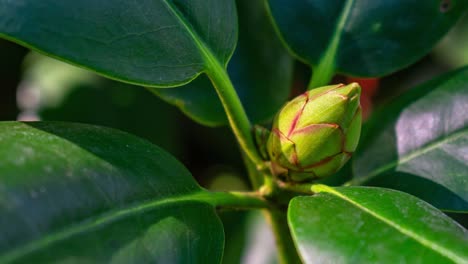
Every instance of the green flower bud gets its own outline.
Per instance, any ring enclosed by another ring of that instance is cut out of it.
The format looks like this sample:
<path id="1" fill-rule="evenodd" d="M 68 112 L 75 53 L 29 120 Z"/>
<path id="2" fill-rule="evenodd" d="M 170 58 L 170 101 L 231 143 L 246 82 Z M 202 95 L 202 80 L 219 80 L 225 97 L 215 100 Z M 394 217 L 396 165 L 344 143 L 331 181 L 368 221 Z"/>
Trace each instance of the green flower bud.
<path id="1" fill-rule="evenodd" d="M 273 170 L 277 172 L 287 172 L 288 178 L 294 181 L 301 181 L 328 176 L 338 171 L 349 159 L 356 148 L 359 140 L 361 127 L 361 109 L 359 103 L 361 88 L 356 82 L 348 85 L 335 85 L 322 87 L 311 90 L 297 97 L 285 105 L 275 117 L 272 130 L 267 143 L 268 154 L 271 161 Z"/>

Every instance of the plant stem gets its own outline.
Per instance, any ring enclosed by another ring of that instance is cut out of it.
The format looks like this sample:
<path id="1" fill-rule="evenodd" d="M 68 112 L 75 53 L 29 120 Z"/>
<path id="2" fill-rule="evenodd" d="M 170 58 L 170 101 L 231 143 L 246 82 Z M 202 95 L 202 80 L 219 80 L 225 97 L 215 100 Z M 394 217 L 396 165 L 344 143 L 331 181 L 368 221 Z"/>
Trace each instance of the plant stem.
<path id="1" fill-rule="evenodd" d="M 234 134 L 243 151 L 256 166 L 260 168 L 263 166 L 263 161 L 258 152 L 254 143 L 251 131 L 252 127 L 240 100 L 224 67 L 215 59 L 210 57 L 210 62 L 207 71 L 207 73 L 213 84 L 223 106 Z"/>
<path id="2" fill-rule="evenodd" d="M 202 192 L 193 197 L 196 200 L 206 202 L 214 206 L 222 208 L 243 209 L 261 209 L 270 208 L 271 204 L 256 192 Z"/>
<path id="3" fill-rule="evenodd" d="M 242 156 L 245 165 L 249 178 L 251 184 L 254 190 L 257 190 L 262 186 L 263 182 L 263 176 L 252 161 L 243 153 Z"/>
<path id="4" fill-rule="evenodd" d="M 313 184 L 307 183 L 296 184 L 292 183 L 288 183 L 280 181 L 277 181 L 278 187 L 282 189 L 300 194 L 304 194 L 311 195 L 315 193 L 311 190 L 311 188 Z"/>
<path id="5" fill-rule="evenodd" d="M 205 63 L 205 71 L 210 78 L 213 84 L 223 106 L 229 121 L 231 127 L 242 149 L 254 163 L 260 167 L 264 164 L 256 148 L 251 133 L 251 125 L 239 98 L 235 90 L 224 66 L 219 61 L 214 54 L 204 42 L 200 38 L 197 34 L 177 11 L 166 1 L 166 5 L 170 6 L 169 10 L 180 20 L 182 25 L 190 36 L 197 47 Z"/>
<path id="6" fill-rule="evenodd" d="M 302 263 L 298 254 L 294 243 L 292 239 L 291 234 L 287 222 L 287 218 L 286 213 L 278 210 L 268 210 L 265 214 L 272 228 L 274 234 L 278 252 L 279 263 L 283 264 L 287 264 Z"/>
<path id="7" fill-rule="evenodd" d="M 271 207 L 266 210 L 263 213 L 265 217 L 268 221 L 272 229 L 275 238 L 277 249 L 279 262 L 282 264 L 288 264 L 301 263 L 291 236 L 287 222 L 286 213 L 277 208 Z M 260 171 L 253 168 L 250 160 L 244 158 L 244 159 L 250 179 L 254 189 L 259 189 L 260 193 L 263 195 L 271 195 L 275 188 L 273 180 L 271 176 L 263 175 Z M 256 181 L 256 179 L 264 179 L 260 182 Z M 267 193 L 261 193 L 263 190 Z"/>
<path id="8" fill-rule="evenodd" d="M 259 193 L 255 192 L 250 193 L 246 192 L 202 192 L 192 197 L 192 199 L 207 202 L 217 207 L 239 209 L 270 209 L 264 211 L 264 214 L 271 226 L 274 234 L 277 247 L 279 260 L 281 264 L 290 264 L 301 263 L 300 259 L 298 255 L 288 227 L 286 213 L 275 208 L 267 201 L 260 196 Z"/>
<path id="9" fill-rule="evenodd" d="M 227 115 L 231 127 L 243 151 L 249 160 L 245 159 L 246 164 L 252 185 L 256 189 L 261 186 L 263 176 L 259 171 L 264 167 L 264 163 L 255 146 L 251 132 L 251 125 L 246 113 L 224 67 L 221 66 L 217 60 L 213 59 L 209 64 L 207 73 L 210 77 Z M 269 221 L 275 235 L 280 263 L 287 264 L 301 263 L 287 225 L 286 213 L 271 207 L 270 203 L 263 199 L 256 193 L 251 194 L 243 193 L 211 193 L 213 198 L 206 199 L 216 206 L 231 208 L 268 208 L 265 214 Z M 257 167 L 253 168 L 252 163 Z"/>

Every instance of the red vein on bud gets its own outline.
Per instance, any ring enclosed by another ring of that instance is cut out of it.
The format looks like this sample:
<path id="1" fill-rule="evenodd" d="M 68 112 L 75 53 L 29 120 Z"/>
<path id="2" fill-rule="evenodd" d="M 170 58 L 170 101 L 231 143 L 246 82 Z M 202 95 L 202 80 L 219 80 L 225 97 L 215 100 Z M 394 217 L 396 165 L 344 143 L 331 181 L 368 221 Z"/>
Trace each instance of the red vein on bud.
<path id="1" fill-rule="evenodd" d="M 340 126 L 338 126 L 339 131 L 341 136 L 340 148 L 341 152 L 345 152 L 346 140 L 346 135 L 342 127 Z"/>
<path id="2" fill-rule="evenodd" d="M 321 160 L 317 162 L 310 165 L 304 167 L 304 169 L 309 169 L 313 168 L 318 167 L 327 163 L 336 157 L 342 154 L 344 154 L 340 151 L 339 153 L 332 155 Z"/>
<path id="3" fill-rule="evenodd" d="M 349 100 L 349 97 L 348 96 L 337 93 L 335 93 L 335 95 L 343 99 L 344 101 Z"/>
<path id="4" fill-rule="evenodd" d="M 302 166 L 300 165 L 298 157 L 296 148 L 296 144 L 294 142 L 293 145 L 293 151 L 291 159 L 292 157 L 292 163 L 297 167 L 300 169 L 302 169 Z"/>
<path id="5" fill-rule="evenodd" d="M 296 115 L 293 120 L 287 134 L 288 137 L 292 135 L 294 132 L 301 117 L 303 113 L 305 108 L 309 102 L 311 102 L 317 98 L 335 91 L 336 90 L 346 85 L 342 84 L 339 84 L 334 87 L 330 89 L 320 93 L 312 96 L 313 97 L 309 97 L 309 92 L 311 91 L 307 91 L 301 95 L 306 97 L 304 104 L 301 109 Z M 346 100 L 350 99 L 346 96 L 338 93 L 334 93 L 338 96 L 341 97 L 345 100 Z"/>
<path id="6" fill-rule="evenodd" d="M 309 101 L 308 92 L 306 92 L 301 95 L 306 97 L 306 99 L 300 111 L 297 113 L 292 122 L 287 135 L 288 137 L 292 134 L 295 129 L 300 118 L 301 117 L 306 106 Z"/>
<path id="7" fill-rule="evenodd" d="M 277 128 L 273 128 L 272 133 L 276 134 L 279 137 L 280 141 L 288 141 L 292 143 L 294 143 L 285 135 Z"/>
<path id="8" fill-rule="evenodd" d="M 335 129 L 340 128 L 339 125 L 332 123 L 321 123 L 317 124 L 311 124 L 304 127 L 300 129 L 296 130 L 292 133 L 294 135 L 313 132 L 321 128 L 330 128 Z"/>
<path id="9" fill-rule="evenodd" d="M 334 87 L 328 90 L 326 90 L 309 98 L 310 101 L 314 100 L 319 97 L 329 93 L 333 92 L 338 89 L 346 85 L 342 84 L 337 84 L 336 87 Z M 306 92 L 306 93 L 312 91 L 313 91 L 313 89 L 311 90 Z"/>
<path id="10" fill-rule="evenodd" d="M 271 131 L 279 137 L 280 141 L 286 141 L 292 144 L 293 151 L 292 156 L 290 162 L 294 165 L 300 167 L 299 162 L 296 147 L 295 143 L 281 132 L 278 128 L 275 128 Z M 290 159 L 288 158 L 287 158 L 288 160 Z"/>

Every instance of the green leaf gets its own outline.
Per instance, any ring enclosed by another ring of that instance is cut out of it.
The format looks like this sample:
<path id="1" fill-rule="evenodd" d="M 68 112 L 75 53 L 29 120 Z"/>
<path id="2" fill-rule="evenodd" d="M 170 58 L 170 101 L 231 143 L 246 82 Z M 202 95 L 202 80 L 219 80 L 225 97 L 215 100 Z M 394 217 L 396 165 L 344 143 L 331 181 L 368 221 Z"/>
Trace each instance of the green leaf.
<path id="1" fill-rule="evenodd" d="M 437 61 L 443 63 L 443 65 L 451 68 L 455 68 L 462 67 L 468 64 L 468 49 L 466 48 L 468 45 L 468 16 L 464 15 L 460 20 L 450 31 L 438 44 L 431 55 Z"/>
<path id="2" fill-rule="evenodd" d="M 1 122 L 0 127 L 0 216 L 0 263 L 189 263 L 219 263 L 222 256 L 224 235 L 221 223 L 210 201 L 211 197 L 198 186 L 184 166 L 164 151 L 146 141 L 116 130 L 94 126 L 68 123 L 33 123 Z"/>
<path id="3" fill-rule="evenodd" d="M 88 0 L 78 1 L 32 1 L 22 0 L 16 1 L 0 0 L 0 36 L 19 43 L 25 46 L 97 72 L 108 77 L 122 81 L 149 86 L 177 86 L 188 82 L 207 69 L 208 65 L 217 64 L 225 66 L 234 50 L 237 36 L 237 20 L 234 1 L 200 0 L 195 1 L 179 0 L 129 1 L 122 0 L 112 1 L 107 0 L 101 1 Z"/>
<path id="4" fill-rule="evenodd" d="M 311 189 L 318 194 L 310 197 L 296 197 L 290 203 L 288 214 L 288 218 L 293 237 L 300 253 L 305 263 L 456 263 L 468 263 L 468 232 L 451 219 L 430 205 L 410 195 L 397 191 L 387 189 L 368 187 L 349 187 L 333 188 L 323 185 L 316 185 Z"/>
<path id="5" fill-rule="evenodd" d="M 286 0 L 268 0 L 271 15 L 279 33 L 290 50 L 305 63 L 313 65 L 316 75 L 323 75 L 321 82 L 328 80 L 334 72 L 364 77 L 381 76 L 394 72 L 415 62 L 430 51 L 437 42 L 466 10 L 468 6 L 468 1 L 464 0 L 441 1 L 437 0 L 416 1 L 418 0 L 380 1 L 350 0 L 322 0 L 314 1 L 298 0 L 293 2 Z"/>
<path id="6" fill-rule="evenodd" d="M 228 124 L 228 120 L 222 105 L 210 80 L 206 74 L 202 74 L 196 79 L 182 87 L 178 87 L 177 89 L 163 89 L 149 88 L 150 91 L 169 103 L 177 107 L 187 116 L 193 120 L 203 125 L 213 127 Z"/>
<path id="7" fill-rule="evenodd" d="M 255 123 L 261 123 L 270 120 L 281 106 L 287 101 L 291 85 L 293 60 L 280 43 L 268 18 L 263 1 L 238 0 L 237 4 L 239 16 L 239 41 L 235 52 L 228 66 L 228 73 L 251 121 Z M 226 125 L 228 122 L 217 95 L 210 82 L 206 76 L 201 76 L 186 86 L 176 89 L 152 89 L 152 91 L 167 101 L 177 106 L 188 116 L 200 123 L 210 126 Z"/>
<path id="8" fill-rule="evenodd" d="M 468 158 L 467 154 L 468 144 L 468 116 L 466 110 L 468 106 L 468 66 L 459 70 L 447 74 L 409 91 L 374 115 L 363 130 L 362 140 L 359 148 L 355 154 L 354 167 L 355 179 L 350 183 L 387 187 L 408 192 L 422 199 L 443 210 L 456 211 L 468 211 Z"/>

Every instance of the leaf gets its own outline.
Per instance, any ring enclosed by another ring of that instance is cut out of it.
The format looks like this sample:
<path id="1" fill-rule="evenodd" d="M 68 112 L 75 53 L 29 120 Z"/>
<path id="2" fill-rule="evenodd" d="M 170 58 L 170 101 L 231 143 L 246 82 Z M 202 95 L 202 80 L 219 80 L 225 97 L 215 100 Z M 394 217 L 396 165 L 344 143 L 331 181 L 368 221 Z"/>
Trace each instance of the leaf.
<path id="1" fill-rule="evenodd" d="M 39 1 L 17 0 L 19 1 L 0 0 L 0 36 L 46 54 L 97 72 L 110 78 L 141 85 L 162 87 L 182 85 L 192 80 L 212 64 L 226 65 L 234 50 L 237 34 L 237 20 L 234 1 L 200 0 L 192 1 L 182 0 L 96 1 L 92 0 L 74 1 L 55 1 L 51 0 Z"/>
<path id="2" fill-rule="evenodd" d="M 154 263 L 219 263 L 222 256 L 224 235 L 221 223 L 215 212 L 208 195 L 198 186 L 189 173 L 181 164 L 163 150 L 143 140 L 116 130 L 95 126 L 66 123 L 34 123 L 0 122 L 0 229 L 0 263 Z"/>
<path id="3" fill-rule="evenodd" d="M 438 0 L 416 1 L 418 0 L 380 1 L 352 0 L 331 1 L 327 0 L 312 1 L 300 0 L 292 2 L 287 0 L 268 0 L 270 12 L 278 31 L 288 48 L 299 58 L 306 63 L 315 66 L 318 73 L 325 68 L 334 70 L 338 72 L 355 76 L 370 77 L 387 75 L 413 63 L 429 52 L 436 43 L 466 10 L 468 6 L 468 1 L 462 0 L 442 1 Z"/>
<path id="4" fill-rule="evenodd" d="M 293 238 L 305 263 L 455 263 L 468 263 L 468 232 L 448 217 L 430 205 L 410 195 L 397 191 L 387 189 L 368 187 L 349 187 L 333 188 L 323 185 L 314 185 L 312 190 L 318 194 L 310 197 L 296 197 L 290 203 L 288 214 L 289 225 L 292 231 Z"/>
<path id="5" fill-rule="evenodd" d="M 251 121 L 255 123 L 261 123 L 270 120 L 281 106 L 287 101 L 291 85 L 293 60 L 283 47 L 276 35 L 267 15 L 264 4 L 260 1 L 238 0 L 237 4 L 239 16 L 239 42 L 232 58 L 228 66 L 228 73 Z M 209 80 L 206 76 L 199 76 L 196 80 L 185 86 L 177 89 L 150 89 L 169 103 L 176 105 L 187 115 L 198 122 L 210 126 L 216 126 L 229 124 L 217 95 Z"/>
<path id="6" fill-rule="evenodd" d="M 207 75 L 203 74 L 193 81 L 182 87 L 178 87 L 177 89 L 155 89 L 149 88 L 150 91 L 169 103 L 177 107 L 187 116 L 193 120 L 205 126 L 214 127 L 228 124 L 228 120 L 222 105 L 210 80 Z"/>
<path id="7" fill-rule="evenodd" d="M 464 15 L 460 20 L 450 31 L 438 44 L 435 48 L 431 55 L 436 60 L 451 68 L 455 68 L 462 67 L 468 65 L 468 49 L 465 48 L 468 46 L 468 16 Z"/>
<path id="8" fill-rule="evenodd" d="M 363 130 L 362 140 L 358 149 L 355 154 L 354 167 L 355 178 L 352 184 L 364 184 L 391 188 L 408 192 L 424 200 L 441 209 L 452 211 L 468 211 L 468 157 L 467 153 L 468 145 L 468 116 L 465 111 L 468 107 L 468 66 L 436 79 L 409 91 L 374 115 Z"/>

